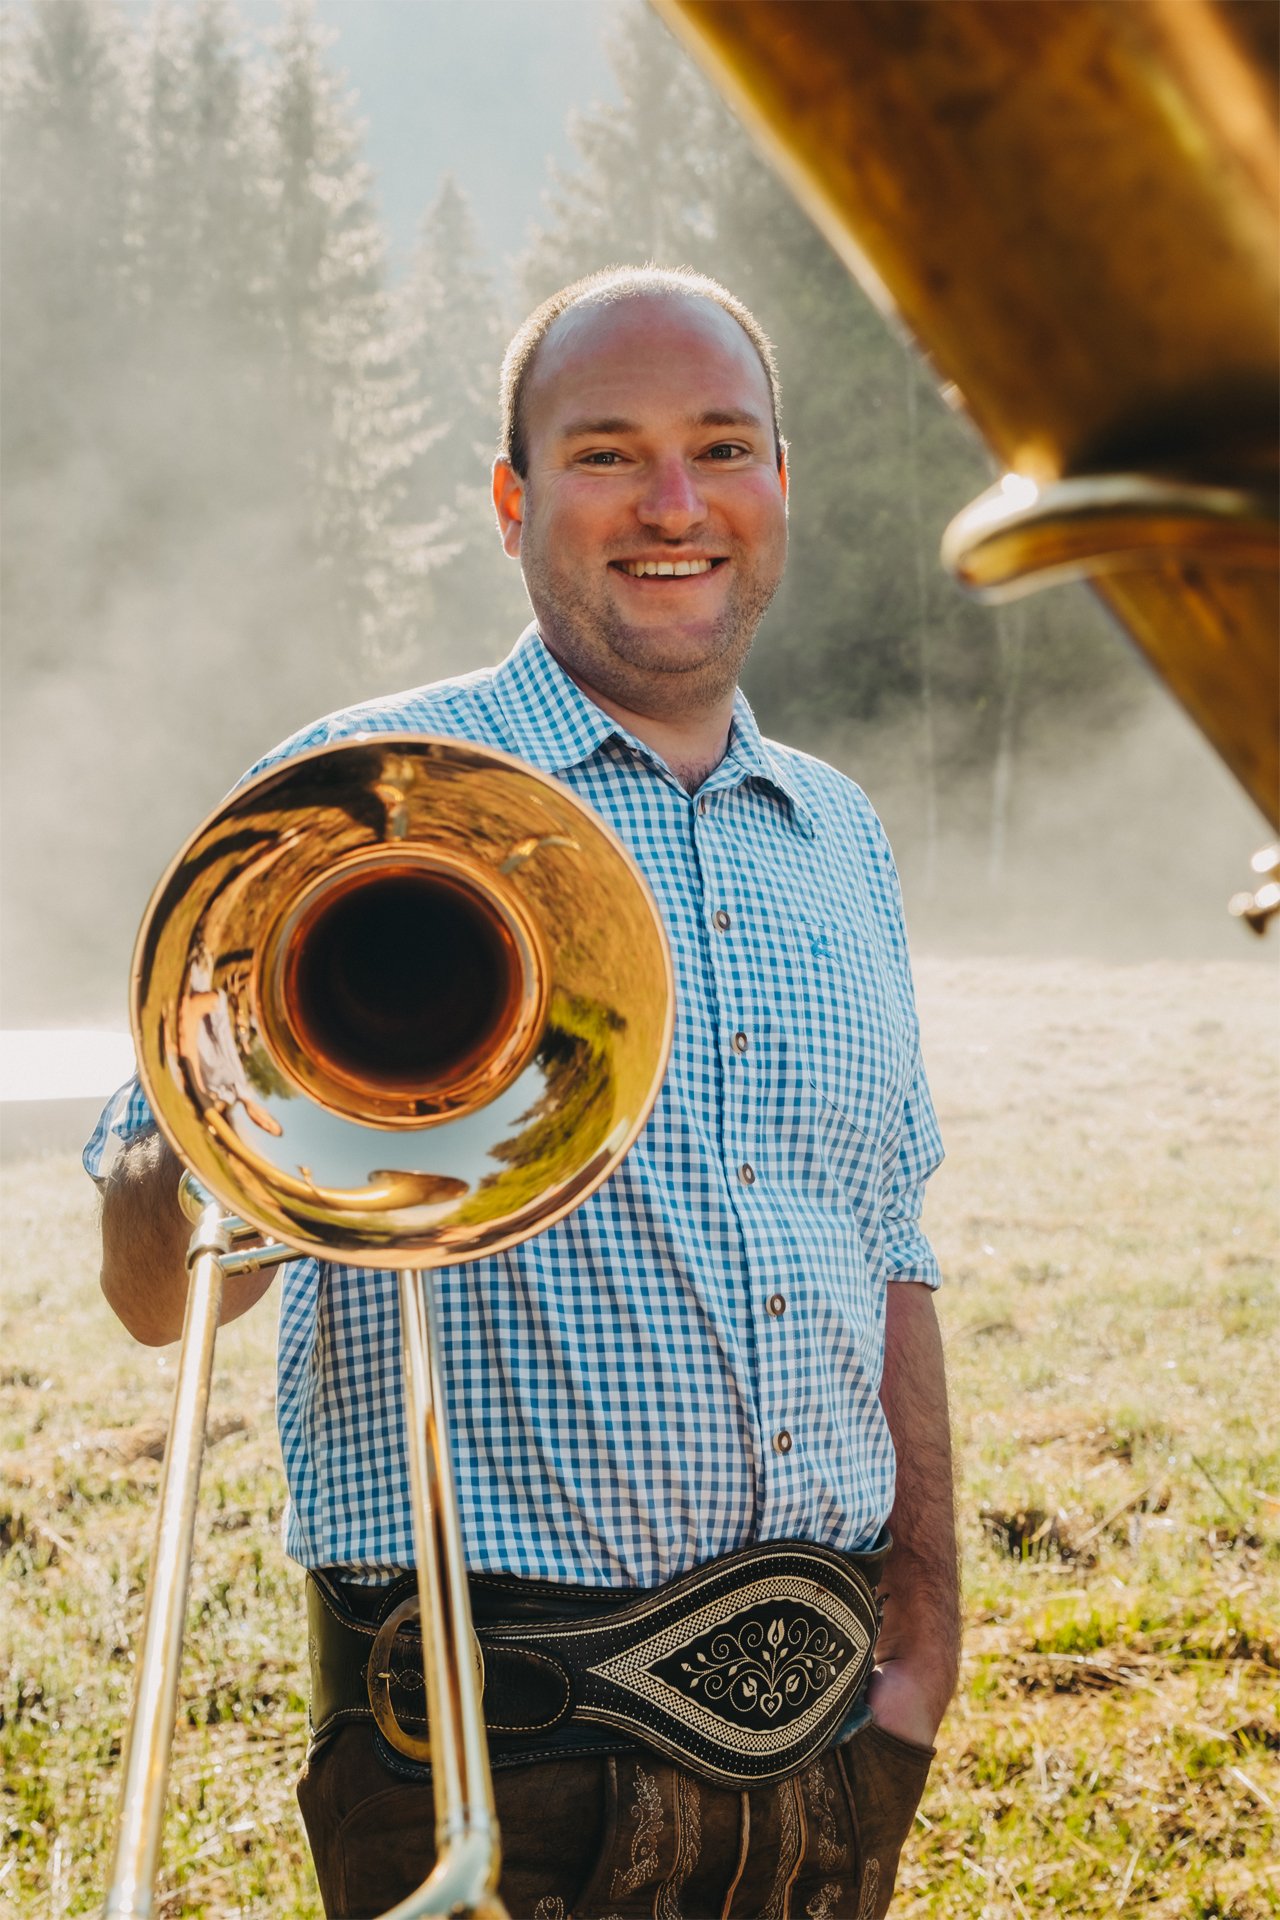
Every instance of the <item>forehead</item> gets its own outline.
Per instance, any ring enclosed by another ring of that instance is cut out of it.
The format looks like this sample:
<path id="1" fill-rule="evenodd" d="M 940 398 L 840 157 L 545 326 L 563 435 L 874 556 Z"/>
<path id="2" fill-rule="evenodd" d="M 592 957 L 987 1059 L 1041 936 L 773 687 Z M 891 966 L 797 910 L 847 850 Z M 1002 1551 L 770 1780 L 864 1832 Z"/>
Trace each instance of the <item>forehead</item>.
<path id="1" fill-rule="evenodd" d="M 753 343 L 734 318 L 716 303 L 697 296 L 663 294 L 635 296 L 611 303 L 573 307 L 556 320 L 538 350 L 524 398 L 529 436 L 556 428 L 572 417 L 621 413 L 644 420 L 673 409 L 691 416 L 710 410 L 756 412 L 765 423 L 771 419 L 772 405 L 767 376 Z"/>

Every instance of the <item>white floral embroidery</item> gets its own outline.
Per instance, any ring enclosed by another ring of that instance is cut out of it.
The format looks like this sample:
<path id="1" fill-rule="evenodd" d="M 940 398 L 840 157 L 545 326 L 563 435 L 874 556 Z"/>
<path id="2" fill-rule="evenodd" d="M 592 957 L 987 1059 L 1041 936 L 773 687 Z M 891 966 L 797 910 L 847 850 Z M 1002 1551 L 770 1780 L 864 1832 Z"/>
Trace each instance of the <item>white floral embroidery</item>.
<path id="1" fill-rule="evenodd" d="M 790 1890 L 799 1864 L 803 1839 L 803 1817 L 799 1802 L 799 1791 L 796 1781 L 788 1780 L 779 1784 L 778 1793 L 780 1823 L 778 1864 L 771 1890 L 759 1920 L 788 1920 L 790 1908 Z"/>
<path id="2" fill-rule="evenodd" d="M 846 1865 L 848 1849 L 838 1838 L 835 1792 L 820 1762 L 815 1762 L 805 1775 L 805 1783 L 810 1799 L 817 1826 L 817 1845 L 818 1863 L 823 1870 L 829 1871 Z"/>
<path id="3" fill-rule="evenodd" d="M 860 1902 L 858 1910 L 857 1920 L 873 1920 L 877 1903 L 881 1876 L 880 1861 L 873 1856 L 867 1863 L 864 1869 Z"/>
<path id="4" fill-rule="evenodd" d="M 629 1810 L 637 1823 L 631 1846 L 630 1868 L 616 1869 L 610 1891 L 613 1898 L 620 1898 L 634 1891 L 659 1869 L 659 1858 L 656 1845 L 664 1824 L 661 1794 L 654 1778 L 637 1765 L 635 1772 L 636 1799 Z"/>

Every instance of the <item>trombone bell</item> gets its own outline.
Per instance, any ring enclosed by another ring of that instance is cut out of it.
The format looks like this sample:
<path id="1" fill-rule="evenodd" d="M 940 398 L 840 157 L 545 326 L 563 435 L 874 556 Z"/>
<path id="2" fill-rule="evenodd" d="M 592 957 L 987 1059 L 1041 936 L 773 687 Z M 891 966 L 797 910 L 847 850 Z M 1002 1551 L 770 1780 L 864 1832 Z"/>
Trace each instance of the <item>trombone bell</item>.
<path id="1" fill-rule="evenodd" d="M 565 1215 L 612 1171 L 640 1130 L 664 1070 L 672 1030 L 672 971 L 656 907 L 632 860 L 606 825 L 559 783 L 500 753 L 457 742 L 410 736 L 364 736 L 292 758 L 240 788 L 179 854 L 158 889 L 134 955 L 133 1015 L 141 1081 L 173 1149 L 210 1193 L 269 1237 L 324 1259 L 406 1268 L 453 1263 L 506 1249 Z"/>

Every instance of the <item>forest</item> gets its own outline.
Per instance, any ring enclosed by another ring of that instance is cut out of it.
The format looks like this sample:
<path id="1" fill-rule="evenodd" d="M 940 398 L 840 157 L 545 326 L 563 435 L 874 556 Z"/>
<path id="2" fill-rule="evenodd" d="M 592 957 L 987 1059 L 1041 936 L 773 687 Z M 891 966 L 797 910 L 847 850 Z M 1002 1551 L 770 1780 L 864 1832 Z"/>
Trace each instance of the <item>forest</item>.
<path id="1" fill-rule="evenodd" d="M 616 260 L 689 264 L 722 279 L 754 309 L 778 345 L 793 479 L 791 565 L 749 662 L 746 685 L 765 731 L 820 752 L 862 779 L 891 826 L 917 923 L 990 927 L 1042 858 L 1060 808 L 1043 788 L 1145 720 L 1153 695 L 1144 670 L 1083 589 L 1066 589 L 994 612 L 963 600 L 935 560 L 942 526 L 991 479 L 987 457 L 912 349 L 893 335 L 650 12 L 622 11 L 613 53 L 620 99 L 575 121 L 576 165 L 560 172 L 510 288 L 499 283 L 466 195 L 448 175 L 425 210 L 410 267 L 395 276 L 340 59 L 306 0 L 287 0 L 271 33 L 251 39 L 228 0 L 121 15 L 105 0 L 26 0 L 4 22 L 2 379 L 8 1023 L 120 1018 L 130 939 L 151 885 L 186 834 L 258 754 L 318 712 L 500 659 L 529 616 L 517 570 L 499 551 L 488 496 L 501 351 L 527 307 L 579 273 Z M 1084 790 L 1075 840 L 1097 838 L 1096 815 Z M 1239 882 L 1215 857 L 1212 901 Z M 1159 720 L 1156 753 L 1181 746 Z M 1248 826 L 1225 843 L 1246 859 Z"/>

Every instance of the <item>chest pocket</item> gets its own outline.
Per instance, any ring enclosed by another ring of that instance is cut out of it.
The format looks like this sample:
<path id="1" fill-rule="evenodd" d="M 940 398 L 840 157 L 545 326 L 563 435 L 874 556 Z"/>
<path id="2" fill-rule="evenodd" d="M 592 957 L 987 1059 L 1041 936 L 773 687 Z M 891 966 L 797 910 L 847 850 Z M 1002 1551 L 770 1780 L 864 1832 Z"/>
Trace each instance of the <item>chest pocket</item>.
<path id="1" fill-rule="evenodd" d="M 914 1028 L 898 977 L 873 928 L 856 917 L 839 921 L 801 912 L 787 932 L 792 997 L 784 1013 L 798 1076 L 802 1076 L 811 1102 L 816 1153 L 824 1171 L 845 1193 L 878 1183 L 886 1142 L 896 1134 L 915 1060 Z"/>

